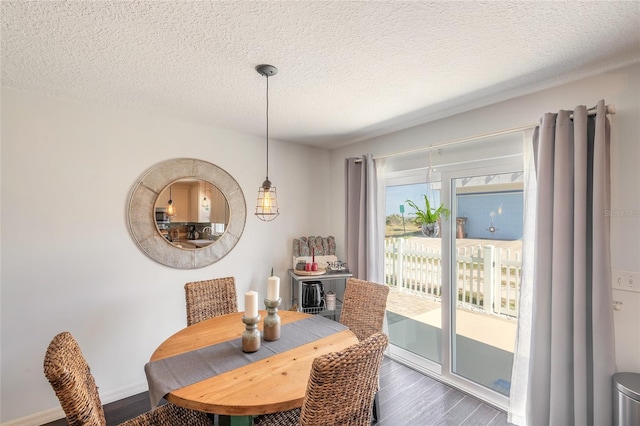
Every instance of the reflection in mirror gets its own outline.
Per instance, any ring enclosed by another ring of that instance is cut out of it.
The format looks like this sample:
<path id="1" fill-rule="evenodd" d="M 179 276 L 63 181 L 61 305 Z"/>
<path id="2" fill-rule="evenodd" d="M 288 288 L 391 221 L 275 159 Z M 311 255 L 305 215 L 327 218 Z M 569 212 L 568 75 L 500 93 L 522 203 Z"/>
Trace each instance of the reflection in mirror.
<path id="1" fill-rule="evenodd" d="M 193 178 L 183 178 L 172 182 L 164 188 L 157 198 L 154 206 L 156 226 L 161 235 L 170 243 L 179 248 L 188 249 L 197 249 L 207 247 L 219 239 L 225 233 L 230 215 L 228 202 L 222 192 L 214 185 L 207 181 Z M 174 208 L 175 213 L 171 215 L 167 214 L 167 209 L 170 203 Z"/>

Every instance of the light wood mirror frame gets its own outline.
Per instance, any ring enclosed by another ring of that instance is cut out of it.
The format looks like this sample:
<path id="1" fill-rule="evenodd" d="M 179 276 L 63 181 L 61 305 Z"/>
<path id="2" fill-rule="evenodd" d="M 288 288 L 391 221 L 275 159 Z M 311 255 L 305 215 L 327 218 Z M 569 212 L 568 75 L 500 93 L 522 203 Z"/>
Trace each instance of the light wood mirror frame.
<path id="1" fill-rule="evenodd" d="M 202 160 L 187 158 L 165 160 L 149 168 L 136 183 L 130 195 L 127 213 L 127 219 L 130 232 L 135 242 L 146 255 L 157 262 L 177 269 L 195 269 L 205 267 L 214 263 L 226 256 L 235 247 L 243 232 L 247 215 L 245 197 L 236 180 L 224 170 L 213 164 Z M 171 183 L 184 178 L 194 178 L 209 182 L 217 187 L 225 197 L 229 205 L 230 215 L 227 227 L 223 235 L 216 241 L 208 246 L 194 250 L 177 247 L 169 242 L 160 234 L 155 221 L 155 201 L 164 188 Z"/>

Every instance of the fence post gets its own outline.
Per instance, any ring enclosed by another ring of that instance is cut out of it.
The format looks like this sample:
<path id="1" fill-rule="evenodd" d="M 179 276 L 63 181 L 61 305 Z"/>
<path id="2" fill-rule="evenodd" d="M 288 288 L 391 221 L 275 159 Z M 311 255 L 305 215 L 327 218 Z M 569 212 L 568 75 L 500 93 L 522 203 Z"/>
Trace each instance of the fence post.
<path id="1" fill-rule="evenodd" d="M 502 300 L 503 295 L 502 284 L 502 259 L 503 253 L 501 248 L 496 248 L 494 256 L 494 286 L 493 284 L 494 290 L 492 302 L 493 304 L 493 312 L 499 314 L 503 313 Z M 504 294 L 506 296 L 507 304 L 506 308 L 508 312 L 509 302 L 509 296 L 508 279 L 507 281 L 507 288 Z"/>
<path id="2" fill-rule="evenodd" d="M 485 312 L 491 312 L 493 308 L 493 297 L 495 277 L 495 246 L 491 245 L 486 245 L 484 248 L 484 265 L 483 288 L 483 308 Z"/>
<path id="3" fill-rule="evenodd" d="M 389 252 L 389 239 L 385 237 L 384 240 L 383 260 L 384 274 L 384 283 L 392 286 L 391 277 L 391 272 L 389 266 L 389 258 L 394 254 Z"/>
<path id="4" fill-rule="evenodd" d="M 400 238 L 396 240 L 398 244 L 397 247 L 397 271 L 396 275 L 398 288 L 404 288 L 403 271 L 404 243 L 404 238 Z"/>

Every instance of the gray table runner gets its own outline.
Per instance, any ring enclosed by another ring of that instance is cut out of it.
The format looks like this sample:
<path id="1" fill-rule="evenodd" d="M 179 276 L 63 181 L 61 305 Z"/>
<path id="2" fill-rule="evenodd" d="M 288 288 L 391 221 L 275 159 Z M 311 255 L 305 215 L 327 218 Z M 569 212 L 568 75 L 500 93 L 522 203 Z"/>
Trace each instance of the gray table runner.
<path id="1" fill-rule="evenodd" d="M 240 338 L 235 339 L 145 364 L 145 371 L 149 387 L 151 405 L 154 409 L 166 394 L 172 391 L 277 354 L 347 329 L 347 327 L 319 315 L 315 315 L 309 318 L 283 325 L 281 329 L 281 338 L 276 341 L 269 342 L 262 340 L 260 349 L 254 353 L 246 353 L 242 351 Z"/>

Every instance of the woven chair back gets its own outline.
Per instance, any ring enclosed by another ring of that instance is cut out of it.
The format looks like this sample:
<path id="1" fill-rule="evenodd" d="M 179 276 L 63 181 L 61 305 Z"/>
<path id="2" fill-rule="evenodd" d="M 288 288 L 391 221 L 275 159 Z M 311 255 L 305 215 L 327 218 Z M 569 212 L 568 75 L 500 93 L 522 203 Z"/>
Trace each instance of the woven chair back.
<path id="1" fill-rule="evenodd" d="M 238 312 L 237 293 L 234 277 L 227 277 L 188 283 L 184 286 L 185 291 L 187 318 L 187 325 L 189 326 L 207 319 L 236 312 Z"/>
<path id="2" fill-rule="evenodd" d="M 373 400 L 378 388 L 378 379 L 384 351 L 388 344 L 388 337 L 381 333 L 376 333 L 370 337 L 342 351 L 319 356 L 313 362 L 304 402 L 300 415 L 300 425 L 305 426 L 345 425 L 354 426 L 371 426 Z"/>
<path id="3" fill-rule="evenodd" d="M 47 349 L 44 361 L 44 373 L 56 393 L 70 426 L 90 425 L 95 426 L 105 426 L 106 422 L 102 405 L 94 378 L 77 342 L 69 332 L 62 332 L 54 337 Z"/>
<path id="4" fill-rule="evenodd" d="M 388 286 L 354 278 L 348 278 L 346 285 L 342 310 L 340 316 L 340 323 L 350 328 L 356 335 L 359 340 L 363 340 L 376 333 L 382 332 L 384 318 L 389 290 Z"/>

